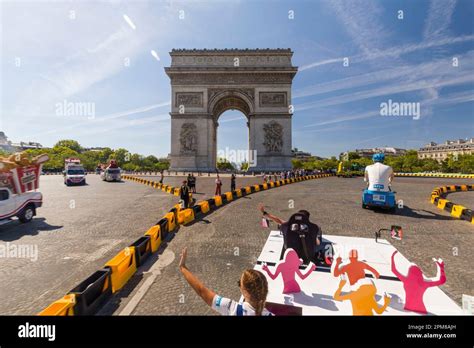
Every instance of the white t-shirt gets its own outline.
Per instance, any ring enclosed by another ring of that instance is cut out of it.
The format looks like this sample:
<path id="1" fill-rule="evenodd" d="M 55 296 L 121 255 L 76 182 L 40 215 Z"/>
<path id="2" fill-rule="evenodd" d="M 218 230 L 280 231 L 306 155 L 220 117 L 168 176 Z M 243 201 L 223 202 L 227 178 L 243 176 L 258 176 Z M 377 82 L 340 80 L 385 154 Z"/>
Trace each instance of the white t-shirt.
<path id="1" fill-rule="evenodd" d="M 227 298 L 217 295 L 215 295 L 213 299 L 211 308 L 216 311 L 222 315 L 233 316 L 238 316 L 237 310 L 239 305 L 242 306 L 242 316 L 255 316 L 255 310 L 249 303 L 245 302 L 239 304 L 239 303 L 231 299 Z M 273 314 L 264 308 L 262 312 L 262 316 L 272 316 Z"/>
<path id="2" fill-rule="evenodd" d="M 393 172 L 392 166 L 391 167 L 379 162 L 377 162 L 372 165 L 370 165 L 365 168 L 365 172 L 367 173 L 369 185 L 368 189 L 375 191 L 382 191 L 386 192 L 389 191 L 389 180 Z"/>

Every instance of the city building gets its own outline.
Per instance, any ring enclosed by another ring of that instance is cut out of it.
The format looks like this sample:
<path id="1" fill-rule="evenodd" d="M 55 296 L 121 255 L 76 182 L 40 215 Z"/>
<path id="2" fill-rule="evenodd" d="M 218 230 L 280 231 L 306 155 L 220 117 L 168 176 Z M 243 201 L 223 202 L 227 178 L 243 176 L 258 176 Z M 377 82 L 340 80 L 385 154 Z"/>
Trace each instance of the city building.
<path id="1" fill-rule="evenodd" d="M 7 152 L 11 152 L 15 151 L 15 148 L 13 147 L 11 142 L 7 137 L 3 131 L 0 131 L 0 149 Z"/>
<path id="2" fill-rule="evenodd" d="M 431 142 L 426 145 L 418 150 L 418 159 L 428 159 L 426 158 L 436 159 L 439 163 L 445 159 L 450 155 L 454 155 L 454 156 L 466 154 L 474 154 L 474 138 L 468 139 L 448 140 L 441 144 L 438 144 L 434 142 Z"/>
<path id="3" fill-rule="evenodd" d="M 393 156 L 395 157 L 405 155 L 407 150 L 405 149 L 390 147 L 374 147 L 376 148 L 356 149 L 352 151 L 347 151 L 340 154 L 340 158 L 344 161 L 348 161 L 349 159 L 349 153 L 355 153 L 359 155 L 360 157 L 371 158 L 374 154 L 378 153 L 382 153 L 386 155 L 387 156 Z"/>
<path id="4" fill-rule="evenodd" d="M 292 149 L 292 157 L 295 159 L 304 160 L 308 160 L 312 158 L 312 157 L 311 153 L 307 152 L 301 151 L 297 148 L 293 148 L 295 149 Z"/>
<path id="5" fill-rule="evenodd" d="M 21 151 L 29 149 L 40 149 L 44 147 L 39 143 L 35 142 L 28 142 L 12 143 L 5 134 L 4 132 L 0 131 L 0 149 L 1 149 L 7 152 L 12 152 Z"/>
<path id="6" fill-rule="evenodd" d="M 88 148 L 84 148 L 83 151 L 91 151 L 100 152 L 105 150 L 108 148 L 102 147 L 92 147 Z"/>
<path id="7" fill-rule="evenodd" d="M 22 142 L 18 143 L 14 143 L 12 144 L 16 151 L 21 151 L 31 149 L 42 149 L 43 147 L 40 143 L 34 142 Z"/>

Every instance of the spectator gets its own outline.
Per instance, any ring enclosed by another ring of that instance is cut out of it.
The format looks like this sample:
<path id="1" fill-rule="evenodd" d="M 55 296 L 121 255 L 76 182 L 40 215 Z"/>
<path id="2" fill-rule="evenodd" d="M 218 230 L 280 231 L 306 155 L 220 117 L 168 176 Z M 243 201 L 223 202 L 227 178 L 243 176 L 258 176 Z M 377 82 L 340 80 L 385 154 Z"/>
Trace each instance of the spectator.
<path id="1" fill-rule="evenodd" d="M 183 208 L 185 209 L 189 207 L 189 198 L 190 200 L 189 193 L 189 187 L 187 186 L 187 182 L 188 181 L 184 180 L 180 189 L 180 197 L 183 202 Z"/>
<path id="2" fill-rule="evenodd" d="M 216 187 L 215 191 L 215 195 L 221 195 L 221 192 L 222 182 L 218 174 L 217 173 L 217 177 L 215 181 Z"/>
<path id="3" fill-rule="evenodd" d="M 192 192 L 195 193 L 196 193 L 196 183 L 197 179 L 194 175 L 193 173 L 192 175 L 193 183 Z"/>
<path id="4" fill-rule="evenodd" d="M 179 264 L 179 268 L 185 279 L 197 294 L 214 310 L 223 315 L 248 316 L 268 316 L 273 314 L 264 308 L 266 299 L 268 292 L 268 284 L 266 278 L 261 272 L 251 269 L 245 270 L 242 274 L 238 283 L 241 293 L 244 298 L 244 303 L 239 303 L 230 299 L 218 295 L 213 291 L 207 288 L 186 266 L 187 250 L 186 248 L 182 251 Z"/>
<path id="5" fill-rule="evenodd" d="M 236 176 L 233 172 L 232 174 L 231 177 L 231 192 L 234 191 L 235 191 L 236 187 Z"/>
<path id="6" fill-rule="evenodd" d="M 196 178 L 191 172 L 188 176 L 188 184 L 189 188 L 192 193 L 196 193 Z"/>
<path id="7" fill-rule="evenodd" d="M 164 175 L 164 171 L 162 170 L 161 169 L 160 176 L 160 182 L 159 180 L 160 184 L 163 184 Z"/>

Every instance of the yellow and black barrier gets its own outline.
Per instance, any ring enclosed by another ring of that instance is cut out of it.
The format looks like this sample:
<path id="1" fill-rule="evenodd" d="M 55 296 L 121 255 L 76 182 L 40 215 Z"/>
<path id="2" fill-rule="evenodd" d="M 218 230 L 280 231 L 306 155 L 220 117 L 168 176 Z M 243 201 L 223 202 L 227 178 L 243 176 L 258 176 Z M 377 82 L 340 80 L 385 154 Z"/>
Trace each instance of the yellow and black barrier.
<path id="1" fill-rule="evenodd" d="M 300 177 L 293 180 L 289 179 L 243 187 L 203 201 L 198 202 L 191 208 L 182 209 L 178 203 L 154 225 L 147 230 L 145 235 L 121 251 L 105 264 L 104 268 L 96 272 L 78 285 L 65 296 L 49 305 L 39 315 L 53 316 L 68 315 L 94 315 L 110 296 L 123 288 L 144 261 L 153 253 L 157 252 L 169 233 L 175 232 L 179 226 L 188 224 L 203 216 L 212 212 L 225 204 L 258 191 L 266 190 L 295 182 L 334 176 L 330 174 L 319 174 Z M 176 188 L 133 176 L 124 175 L 122 178 L 140 183 L 175 194 Z"/>
<path id="2" fill-rule="evenodd" d="M 449 185 L 435 188 L 432 192 L 430 201 L 440 209 L 444 210 L 450 213 L 453 217 L 471 222 L 474 225 L 474 214 L 472 210 L 468 208 L 450 201 L 446 197 L 447 194 L 453 192 L 470 191 L 474 191 L 474 185 Z"/>
<path id="3" fill-rule="evenodd" d="M 119 253 L 105 264 L 105 268 L 106 267 L 110 268 L 111 274 L 112 292 L 115 293 L 123 287 L 133 275 L 137 270 L 137 266 L 135 254 L 135 247 L 131 246 L 133 247 L 128 247 L 119 252 Z"/>
<path id="4" fill-rule="evenodd" d="M 442 178 L 447 178 L 466 179 L 474 179 L 474 174 L 460 174 L 440 173 L 395 173 L 394 175 L 398 177 L 421 177 Z"/>
<path id="5" fill-rule="evenodd" d="M 144 184 L 151 187 L 173 195 L 179 197 L 181 192 L 181 191 L 180 187 L 173 187 L 173 186 L 160 183 L 153 180 L 148 179 L 140 178 L 136 176 L 128 175 L 122 175 L 122 179 L 126 180 L 130 180 L 136 182 Z M 192 193 L 189 193 L 190 200 L 192 200 Z"/>
<path id="6" fill-rule="evenodd" d="M 40 311 L 39 315 L 44 316 L 71 316 L 75 315 L 74 308 L 76 303 L 74 295 L 67 295 L 62 298 L 52 303 L 41 312 Z"/>

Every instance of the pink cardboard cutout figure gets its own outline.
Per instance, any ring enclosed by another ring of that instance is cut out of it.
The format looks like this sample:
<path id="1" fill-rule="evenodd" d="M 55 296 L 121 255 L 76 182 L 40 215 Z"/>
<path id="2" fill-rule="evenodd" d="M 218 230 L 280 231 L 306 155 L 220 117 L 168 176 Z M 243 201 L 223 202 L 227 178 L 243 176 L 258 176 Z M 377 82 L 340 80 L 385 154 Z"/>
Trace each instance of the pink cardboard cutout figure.
<path id="1" fill-rule="evenodd" d="M 402 281 L 405 291 L 405 304 L 404 309 L 425 314 L 427 313 L 423 300 L 424 294 L 427 288 L 441 285 L 446 282 L 446 277 L 444 267 L 444 262 L 440 259 L 437 260 L 433 259 L 437 265 L 437 276 L 438 280 L 429 280 L 425 279 L 422 270 L 416 265 L 411 265 L 406 276 L 402 275 L 396 268 L 395 261 L 395 256 L 397 252 L 396 250 L 392 255 L 392 272 Z"/>
<path id="2" fill-rule="evenodd" d="M 312 271 L 316 269 L 316 265 L 311 262 L 306 269 L 304 274 L 300 271 L 299 267 L 304 263 L 298 256 L 295 250 L 290 248 L 285 251 L 283 259 L 277 264 L 275 273 L 274 274 L 269 270 L 267 264 L 263 265 L 262 270 L 266 272 L 271 279 L 274 280 L 281 274 L 283 279 L 284 285 L 283 294 L 297 293 L 301 291 L 301 290 L 299 285 L 295 278 L 296 273 L 303 280 L 309 276 Z"/>

